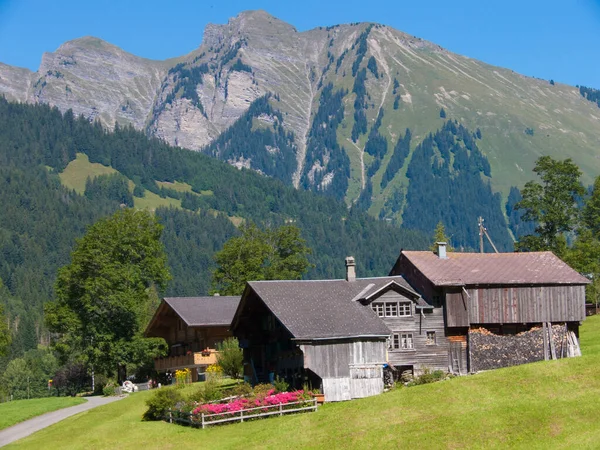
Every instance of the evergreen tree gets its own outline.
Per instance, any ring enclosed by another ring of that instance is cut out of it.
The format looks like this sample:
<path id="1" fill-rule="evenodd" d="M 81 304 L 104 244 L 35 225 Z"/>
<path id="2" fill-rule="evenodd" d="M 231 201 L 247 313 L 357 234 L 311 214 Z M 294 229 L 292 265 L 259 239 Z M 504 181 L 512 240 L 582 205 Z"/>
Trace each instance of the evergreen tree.
<path id="1" fill-rule="evenodd" d="M 446 113 L 443 107 L 442 107 L 439 114 L 440 118 L 445 119 L 446 117 Z"/>
<path id="2" fill-rule="evenodd" d="M 4 313 L 3 305 L 0 305 L 0 357 L 5 355 L 9 348 L 11 341 L 10 329 L 8 325 L 8 319 Z"/>
<path id="3" fill-rule="evenodd" d="M 450 244 L 450 240 L 446 233 L 444 225 L 440 220 L 436 226 L 433 237 L 433 241 L 430 247 L 430 250 L 437 253 L 438 248 L 437 243 L 440 242 L 446 242 L 446 251 L 451 252 L 455 250 Z"/>

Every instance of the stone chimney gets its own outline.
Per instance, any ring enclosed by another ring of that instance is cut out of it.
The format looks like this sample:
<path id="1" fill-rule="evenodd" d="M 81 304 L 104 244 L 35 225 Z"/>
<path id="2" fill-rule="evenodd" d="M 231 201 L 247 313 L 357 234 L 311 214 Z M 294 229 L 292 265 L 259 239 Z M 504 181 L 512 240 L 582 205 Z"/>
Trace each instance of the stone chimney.
<path id="1" fill-rule="evenodd" d="M 447 243 L 445 242 L 436 242 L 436 243 L 438 250 L 437 252 L 439 260 L 440 259 L 447 259 L 446 247 Z"/>
<path id="2" fill-rule="evenodd" d="M 345 258 L 346 274 L 346 281 L 353 282 L 356 280 L 356 265 L 354 257 L 350 256 Z"/>

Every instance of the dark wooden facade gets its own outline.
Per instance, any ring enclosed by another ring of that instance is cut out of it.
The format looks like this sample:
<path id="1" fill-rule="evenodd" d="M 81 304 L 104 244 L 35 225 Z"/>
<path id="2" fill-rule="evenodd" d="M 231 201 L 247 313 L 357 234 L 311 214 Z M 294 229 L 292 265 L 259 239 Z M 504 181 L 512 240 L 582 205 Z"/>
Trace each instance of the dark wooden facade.
<path id="1" fill-rule="evenodd" d="M 169 352 L 167 356 L 155 359 L 155 369 L 160 373 L 169 372 L 173 373 L 179 369 L 189 368 L 192 373 L 192 380 L 196 382 L 208 366 L 216 363 L 217 349 L 218 344 L 227 338 L 232 336 L 228 325 L 194 326 L 188 326 L 184 320 L 178 315 L 176 311 L 163 301 L 157 310 L 145 333 L 146 337 L 159 337 L 165 340 L 169 348 Z"/>
<path id="2" fill-rule="evenodd" d="M 252 288 L 247 287 L 233 321 L 232 330 L 244 352 L 244 377 L 252 383 L 271 381 L 275 376 L 283 379 L 294 388 L 301 388 L 307 384 L 322 391 L 327 401 L 342 401 L 379 394 L 383 392 L 383 368 L 386 363 L 386 335 L 374 336 L 339 336 L 299 337 L 292 334 L 278 316 L 274 314 L 260 296 Z M 349 303 L 348 307 L 369 308 L 362 306 Z M 307 282 L 306 288 L 310 290 L 315 284 Z M 294 301 L 288 303 L 293 309 Z M 346 300 L 351 302 L 351 297 Z"/>
<path id="3" fill-rule="evenodd" d="M 304 370 L 304 359 L 302 351 L 289 332 L 258 297 L 251 291 L 243 302 L 235 322 L 234 334 L 238 339 L 244 354 L 244 378 L 251 383 L 264 383 L 276 376 L 284 380 L 294 388 L 301 388 L 307 376 Z"/>

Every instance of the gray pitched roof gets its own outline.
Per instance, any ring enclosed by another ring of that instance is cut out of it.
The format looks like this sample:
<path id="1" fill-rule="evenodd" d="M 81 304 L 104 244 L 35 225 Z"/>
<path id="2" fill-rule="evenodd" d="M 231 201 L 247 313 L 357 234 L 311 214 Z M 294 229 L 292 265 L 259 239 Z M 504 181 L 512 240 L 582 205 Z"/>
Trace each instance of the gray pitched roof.
<path id="1" fill-rule="evenodd" d="M 381 319 L 377 317 L 371 309 L 354 300 L 358 300 L 375 291 L 394 281 L 399 285 L 414 292 L 408 283 L 399 275 L 389 277 L 357 279 L 351 282 L 345 280 L 287 281 L 254 281 L 247 284 L 257 294 L 271 311 L 296 339 L 324 339 L 373 336 L 377 337 L 388 336 L 390 331 Z"/>
<path id="2" fill-rule="evenodd" d="M 188 326 L 230 326 L 240 300 L 240 296 L 208 296 L 206 297 L 176 297 L 164 298 L 164 300 L 179 316 Z"/>

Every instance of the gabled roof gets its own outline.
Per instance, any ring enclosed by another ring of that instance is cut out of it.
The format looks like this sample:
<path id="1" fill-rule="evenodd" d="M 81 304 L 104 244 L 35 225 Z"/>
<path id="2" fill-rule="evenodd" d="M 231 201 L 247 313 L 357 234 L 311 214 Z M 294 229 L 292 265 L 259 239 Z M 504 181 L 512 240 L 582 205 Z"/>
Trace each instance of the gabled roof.
<path id="1" fill-rule="evenodd" d="M 205 297 L 172 297 L 163 299 L 188 326 L 229 326 L 231 323 L 240 300 L 240 296 L 209 296 Z"/>
<path id="2" fill-rule="evenodd" d="M 589 280 L 578 273 L 551 252 L 505 253 L 470 253 L 448 252 L 446 260 L 439 258 L 435 253 L 428 251 L 402 251 L 400 258 L 405 257 L 427 278 L 436 286 L 495 285 L 516 285 L 520 284 L 533 285 L 579 285 L 588 284 Z"/>
<path id="3" fill-rule="evenodd" d="M 399 275 L 390 277 L 357 279 L 351 282 L 345 280 L 289 281 L 254 281 L 248 283 L 242 302 L 253 292 L 259 297 L 295 339 L 301 340 L 328 339 L 359 337 L 388 337 L 391 330 L 377 317 L 371 309 L 354 300 L 359 294 L 364 297 L 366 290 L 375 292 L 393 281 L 414 293 L 406 281 Z"/>

